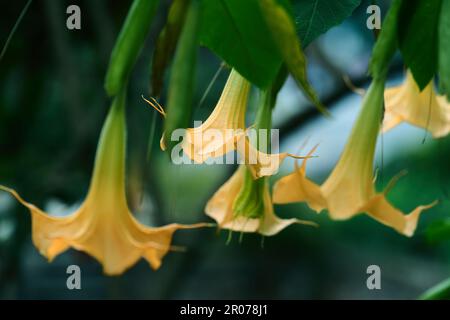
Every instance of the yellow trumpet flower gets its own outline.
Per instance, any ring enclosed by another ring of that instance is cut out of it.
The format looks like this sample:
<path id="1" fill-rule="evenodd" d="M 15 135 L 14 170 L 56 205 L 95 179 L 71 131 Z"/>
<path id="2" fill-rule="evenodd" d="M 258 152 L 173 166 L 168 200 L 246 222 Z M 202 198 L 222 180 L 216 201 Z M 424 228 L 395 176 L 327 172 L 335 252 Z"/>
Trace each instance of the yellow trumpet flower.
<path id="1" fill-rule="evenodd" d="M 122 273 L 137 262 L 141 257 L 145 258 L 153 269 L 159 268 L 163 257 L 172 249 L 171 244 L 172 234 L 179 229 L 188 229 L 204 226 L 205 224 L 184 225 L 172 224 L 156 228 L 147 227 L 139 223 L 130 212 L 127 203 L 125 189 L 125 163 L 126 133 L 124 107 L 125 93 L 121 93 L 114 102 L 110 110 L 101 134 L 98 146 L 93 174 L 89 190 L 85 200 L 77 211 L 67 217 L 54 217 L 50 216 L 32 204 L 25 201 L 13 190 L 2 186 L 1 189 L 10 193 L 23 205 L 30 210 L 32 218 L 32 236 L 33 242 L 40 252 L 50 261 L 70 247 L 87 253 L 97 259 L 103 266 L 104 272 L 109 275 L 117 275 Z"/>
<path id="2" fill-rule="evenodd" d="M 403 84 L 385 90 L 385 117 L 382 128 L 383 132 L 386 132 L 403 122 L 407 122 L 415 126 L 428 130 L 434 138 L 445 137 L 450 131 L 450 104 L 444 96 L 437 95 L 434 89 L 432 80 L 421 92 L 415 81 L 411 72 L 408 70 Z"/>
<path id="3" fill-rule="evenodd" d="M 386 195 L 393 183 L 382 193 L 377 193 L 374 186 L 373 165 L 376 142 L 382 115 L 384 79 L 374 79 L 364 99 L 361 111 L 343 152 L 336 166 L 325 182 L 320 187 L 307 178 L 305 172 L 306 160 L 304 160 L 303 165 L 293 173 L 279 180 L 274 187 L 273 203 L 288 203 L 305 201 L 313 209 L 319 213 L 322 209 L 327 209 L 331 218 L 337 220 L 349 219 L 357 214 L 366 212 L 369 216 L 407 236 L 412 236 L 416 228 L 419 217 L 422 211 L 431 207 L 435 203 L 425 206 L 420 206 L 413 210 L 410 214 L 406 215 L 391 205 L 386 199 Z"/>
<path id="4" fill-rule="evenodd" d="M 183 143 L 183 149 L 190 159 L 198 163 L 202 163 L 209 158 L 222 156 L 226 153 L 234 150 L 239 137 L 245 134 L 245 116 L 249 91 L 251 86 L 249 82 L 233 69 L 230 74 L 220 98 L 215 108 L 209 117 L 201 126 L 193 128 L 188 128 Z"/>
<path id="5" fill-rule="evenodd" d="M 245 165 L 241 165 L 233 175 L 213 196 L 208 202 L 205 209 L 206 214 L 215 220 L 220 228 L 234 231 L 250 233 L 256 232 L 266 236 L 271 236 L 278 233 L 290 225 L 297 223 L 311 225 L 315 226 L 316 224 L 312 222 L 295 219 L 281 219 L 275 215 L 269 191 L 268 183 L 265 178 L 254 180 L 250 172 Z"/>
<path id="6" fill-rule="evenodd" d="M 185 154 L 197 163 L 204 163 L 207 159 L 222 156 L 227 153 L 236 150 L 241 156 L 240 163 L 248 165 L 255 178 L 272 175 L 277 171 L 279 166 L 285 157 L 290 156 L 297 157 L 288 153 L 272 154 L 268 154 L 257 150 L 250 142 L 247 134 L 250 129 L 246 129 L 245 124 L 245 116 L 247 107 L 248 95 L 251 87 L 249 82 L 233 69 L 230 74 L 218 103 L 213 111 L 206 121 L 201 126 L 194 128 L 188 128 L 184 138 L 182 147 Z"/>

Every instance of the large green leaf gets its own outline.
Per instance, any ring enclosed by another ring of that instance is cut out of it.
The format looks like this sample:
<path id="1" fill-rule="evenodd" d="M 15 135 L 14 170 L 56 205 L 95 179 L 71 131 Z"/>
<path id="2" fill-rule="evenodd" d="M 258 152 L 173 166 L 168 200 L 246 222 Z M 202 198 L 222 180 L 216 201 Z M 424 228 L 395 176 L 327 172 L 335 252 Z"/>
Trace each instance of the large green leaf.
<path id="1" fill-rule="evenodd" d="M 261 88 L 267 88 L 275 78 L 280 67 L 282 59 L 276 47 L 268 36 L 270 32 L 261 14 L 258 2 L 258 0 L 202 0 L 202 19 L 200 37 L 201 43 L 206 46 L 218 55 L 228 64 L 237 70 L 240 74 Z"/>
<path id="2" fill-rule="evenodd" d="M 289 71 L 293 76 L 299 86 L 310 100 L 315 104 L 318 109 L 325 113 L 327 112 L 317 97 L 316 93 L 310 85 L 307 78 L 306 58 L 303 52 L 298 38 L 296 34 L 295 26 L 293 21 L 287 10 L 275 0 L 260 0 L 261 10 L 268 26 L 271 32 L 272 37 L 275 44 L 279 50 L 282 57 Z"/>
<path id="3" fill-rule="evenodd" d="M 405 63 L 411 71 L 417 84 L 422 91 L 432 79 L 437 69 L 438 27 L 439 15 L 441 7 L 441 0 L 409 0 L 403 2 L 400 12 L 398 28 L 399 46 Z"/>
<path id="4" fill-rule="evenodd" d="M 296 20 L 297 31 L 300 37 L 302 45 L 305 47 L 309 44 L 316 38 L 334 26 L 339 24 L 348 17 L 349 17 L 356 8 L 360 4 L 361 0 L 294 0 L 293 3 L 294 12 Z"/>
<path id="5" fill-rule="evenodd" d="M 440 80 L 440 88 L 443 93 L 447 95 L 447 98 L 450 102 L 450 0 L 443 0 L 442 5 L 439 23 L 439 55 L 438 64 Z"/>

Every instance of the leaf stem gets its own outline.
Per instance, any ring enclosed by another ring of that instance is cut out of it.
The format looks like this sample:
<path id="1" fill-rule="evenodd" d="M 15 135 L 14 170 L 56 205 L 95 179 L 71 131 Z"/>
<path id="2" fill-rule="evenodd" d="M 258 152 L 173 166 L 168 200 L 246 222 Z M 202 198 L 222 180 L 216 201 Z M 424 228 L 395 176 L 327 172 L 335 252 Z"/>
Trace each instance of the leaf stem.
<path id="1" fill-rule="evenodd" d="M 446 299 L 444 300 L 450 299 L 450 278 L 447 279 L 439 283 L 422 294 L 418 299 L 421 300 L 439 300 Z"/>
<path id="2" fill-rule="evenodd" d="M 11 31 L 4 45 L 0 54 L 0 61 L 1 61 L 6 52 L 6 51 L 13 36 L 23 18 L 32 2 L 32 0 L 28 0 L 28 1 L 25 6 L 22 10 Z"/>

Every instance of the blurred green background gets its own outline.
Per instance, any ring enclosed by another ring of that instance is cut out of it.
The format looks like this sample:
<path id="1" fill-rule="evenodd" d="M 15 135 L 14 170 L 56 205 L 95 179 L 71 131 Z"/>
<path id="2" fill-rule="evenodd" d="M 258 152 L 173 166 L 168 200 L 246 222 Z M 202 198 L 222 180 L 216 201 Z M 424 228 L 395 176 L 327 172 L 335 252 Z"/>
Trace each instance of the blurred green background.
<path id="1" fill-rule="evenodd" d="M 428 237 L 430 226 L 450 218 L 450 137 L 434 140 L 423 130 L 403 124 L 379 139 L 376 162 L 379 172 L 379 190 L 396 174 L 405 168 L 408 172 L 388 195 L 394 204 L 406 212 L 437 199 L 440 204 L 423 214 L 415 237 L 409 239 L 363 215 L 344 222 L 331 222 L 325 212 L 317 216 L 303 204 L 275 206 L 277 214 L 284 217 L 297 217 L 317 221 L 321 227 L 292 226 L 277 236 L 263 240 L 259 235 L 244 235 L 242 243 L 235 234 L 230 244 L 226 245 L 227 231 L 217 232 L 213 229 L 181 231 L 174 236 L 174 244 L 187 246 L 188 251 L 168 253 L 159 271 L 152 271 L 144 260 L 119 277 L 105 277 L 98 262 L 83 253 L 70 250 L 59 256 L 50 265 L 31 244 L 29 214 L 8 195 L 0 192 L 0 298 L 154 298 L 207 299 L 211 298 L 328 299 L 411 299 L 450 275 L 450 234 L 433 233 L 435 237 Z M 103 81 L 112 48 L 131 1 L 84 0 L 72 1 L 34 0 L 0 62 L 0 183 L 15 188 L 24 198 L 51 213 L 59 215 L 72 212 L 83 199 L 89 183 L 98 136 L 110 102 L 103 89 Z M 348 75 L 357 86 L 368 86 L 366 71 L 374 39 L 371 31 L 366 28 L 366 9 L 371 1 L 364 1 L 350 18 L 317 39 L 306 48 L 311 82 L 333 114 L 332 119 L 324 119 L 308 102 L 290 78 L 279 95 L 273 124 L 280 129 L 281 149 L 294 153 L 306 138 L 311 146 L 320 143 L 318 158 L 309 162 L 308 172 L 318 182 L 322 181 L 338 159 L 362 99 L 346 87 L 341 77 Z M 141 222 L 154 226 L 172 222 L 210 221 L 203 213 L 206 201 L 237 167 L 231 165 L 197 165 L 175 166 L 159 148 L 162 119 L 142 101 L 141 94 L 148 96 L 153 44 L 164 23 L 169 1 L 163 1 L 130 82 L 127 107 L 128 135 L 128 196 L 130 206 Z M 198 103 L 222 62 L 212 53 L 201 47 L 197 72 L 194 120 L 205 120 L 217 101 L 229 70 L 222 70 L 203 104 Z M 26 1 L 1 2 L 0 43 L 2 47 Z M 72 264 L 80 265 L 82 272 L 82 290 L 68 290 L 66 286 L 66 267 Z M 379 265 L 382 273 L 382 289 L 370 291 L 366 288 L 367 267 L 373 264 Z M 66 25 L 66 7 L 75 3 L 81 7 L 81 30 L 67 30 Z M 389 82 L 397 85 L 403 76 L 402 62 L 396 59 Z M 286 161 L 278 177 L 293 169 L 293 161 Z M 155 135 L 148 151 L 149 135 Z M 383 10 L 387 5 L 380 0 Z"/>

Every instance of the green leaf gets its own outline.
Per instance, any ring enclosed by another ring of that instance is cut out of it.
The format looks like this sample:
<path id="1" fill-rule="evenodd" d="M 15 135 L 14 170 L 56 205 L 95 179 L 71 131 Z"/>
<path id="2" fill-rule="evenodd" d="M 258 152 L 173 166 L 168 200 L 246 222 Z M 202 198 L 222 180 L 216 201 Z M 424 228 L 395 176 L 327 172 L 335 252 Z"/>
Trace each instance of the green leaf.
<path id="1" fill-rule="evenodd" d="M 180 33 L 184 22 L 189 2 L 188 0 L 174 0 L 169 10 L 166 24 L 158 37 L 152 63 L 152 75 L 151 88 L 152 86 L 151 94 L 154 96 L 159 97 L 162 90 L 165 70 L 173 56 Z"/>
<path id="2" fill-rule="evenodd" d="M 326 113 L 326 110 L 319 100 L 314 90 L 308 82 L 306 70 L 306 58 L 303 52 L 295 30 L 295 25 L 291 17 L 283 6 L 279 5 L 275 0 L 260 0 L 261 11 L 270 30 L 273 39 L 289 71 L 293 76 L 299 86 L 304 92 L 309 99 L 313 102 L 320 111 Z"/>
<path id="3" fill-rule="evenodd" d="M 331 28 L 339 24 L 344 20 L 351 15 L 354 10 L 358 7 L 362 0 L 294 0 L 293 4 L 294 12 L 296 19 L 297 30 L 304 48 L 320 35 L 324 33 Z"/>
<path id="4" fill-rule="evenodd" d="M 398 46 L 397 29 L 399 12 L 402 5 L 402 0 L 394 0 L 383 22 L 382 28 L 374 47 L 369 65 L 369 71 L 373 78 L 381 77 L 387 74 L 389 64 Z"/>
<path id="5" fill-rule="evenodd" d="M 202 0 L 202 19 L 200 37 L 201 43 L 210 49 L 223 59 L 226 63 L 236 69 L 240 74 L 259 87 L 264 88 L 268 87 L 272 82 L 276 76 L 281 64 L 281 58 L 277 49 L 267 36 L 270 32 L 263 18 L 259 7 L 258 0 Z"/>
<path id="6" fill-rule="evenodd" d="M 439 15 L 441 7 L 441 0 L 410 0 L 402 2 L 398 24 L 398 28 L 399 46 L 405 63 L 412 73 L 414 78 L 421 90 L 425 88 L 432 79 L 437 69 L 438 47 L 438 27 Z"/>
<path id="7" fill-rule="evenodd" d="M 447 98 L 450 102 L 450 0 L 442 0 L 442 5 L 440 17 L 439 22 L 439 55 L 438 59 L 439 77 L 439 81 L 440 89 L 442 93 L 447 95 Z"/>

